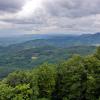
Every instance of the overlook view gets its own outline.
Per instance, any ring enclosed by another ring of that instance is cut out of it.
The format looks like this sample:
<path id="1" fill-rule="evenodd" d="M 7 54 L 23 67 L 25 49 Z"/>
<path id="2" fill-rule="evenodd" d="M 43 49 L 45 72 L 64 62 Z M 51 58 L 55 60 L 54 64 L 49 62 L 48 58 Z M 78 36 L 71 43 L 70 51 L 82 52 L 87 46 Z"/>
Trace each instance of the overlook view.
<path id="1" fill-rule="evenodd" d="M 100 9 L 99 4 L 100 6 L 100 1 L 98 0 L 40 0 L 0 0 L 0 100 L 100 100 Z"/>

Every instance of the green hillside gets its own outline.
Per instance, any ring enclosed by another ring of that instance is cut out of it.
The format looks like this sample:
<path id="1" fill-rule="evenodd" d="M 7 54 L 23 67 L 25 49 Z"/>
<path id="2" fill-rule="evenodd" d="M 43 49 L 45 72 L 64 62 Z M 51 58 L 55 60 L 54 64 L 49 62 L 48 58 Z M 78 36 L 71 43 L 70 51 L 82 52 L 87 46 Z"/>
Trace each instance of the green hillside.
<path id="1" fill-rule="evenodd" d="M 57 64 L 51 64 L 45 63 L 34 68 L 35 69 L 30 70 L 26 70 L 16 71 L 12 73 L 11 73 L 5 78 L 0 81 L 0 100 L 100 100 L 100 47 L 98 47 L 97 51 L 93 54 L 84 57 L 78 56 L 80 55 L 75 55 L 71 58 L 65 61 L 61 62 L 60 62 Z M 35 58 L 33 57 L 33 59 L 37 59 Z"/>
<path id="2" fill-rule="evenodd" d="M 94 52 L 95 51 L 95 47 L 93 46 L 78 46 L 62 48 L 60 47 L 55 47 L 46 45 L 44 46 L 40 46 L 32 48 L 24 48 L 20 47 L 20 44 L 18 47 L 14 45 L 15 46 L 10 46 L 5 48 L 1 48 L 0 55 L 0 68 L 4 71 L 1 71 L 0 77 L 5 76 L 10 72 L 17 69 L 30 69 L 34 67 L 43 63 L 43 62 L 54 63 L 59 63 L 57 62 L 65 60 L 71 57 L 75 54 L 79 54 L 83 56 L 88 55 Z"/>

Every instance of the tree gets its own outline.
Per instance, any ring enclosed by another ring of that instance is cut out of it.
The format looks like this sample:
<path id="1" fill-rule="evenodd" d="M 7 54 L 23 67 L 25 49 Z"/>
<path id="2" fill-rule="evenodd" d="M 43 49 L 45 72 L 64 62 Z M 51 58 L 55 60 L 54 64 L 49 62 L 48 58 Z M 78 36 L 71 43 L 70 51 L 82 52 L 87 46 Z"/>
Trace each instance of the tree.
<path id="1" fill-rule="evenodd" d="M 14 89 L 10 86 L 9 86 L 6 84 L 1 83 L 0 86 L 0 100 L 12 100 L 10 99 L 14 97 Z"/>
<path id="2" fill-rule="evenodd" d="M 88 70 L 87 75 L 87 93 L 86 94 L 87 100 L 97 100 L 99 98 L 100 92 L 100 60 L 96 57 L 93 55 L 91 56 L 89 56 L 84 59 L 84 66 L 88 67 L 87 68 L 87 72 Z"/>
<path id="3" fill-rule="evenodd" d="M 15 100 L 19 98 L 23 98 L 20 100 L 30 100 L 32 97 L 33 92 L 31 88 L 30 89 L 30 84 L 22 84 L 24 85 L 21 84 L 19 85 L 17 85 L 14 89 L 15 95 L 13 99 L 15 99 Z"/>
<path id="4" fill-rule="evenodd" d="M 32 78 L 31 76 L 30 78 L 31 73 L 27 71 L 16 71 L 12 73 L 8 75 L 8 76 L 4 81 L 4 83 L 8 84 L 13 87 L 15 87 L 17 85 L 22 84 L 26 84 L 24 83 L 28 84 Z"/>
<path id="5" fill-rule="evenodd" d="M 66 97 L 68 100 L 74 100 L 72 99 L 77 100 L 80 98 L 81 91 L 82 93 L 81 88 L 81 78 L 84 68 L 83 62 L 82 62 L 83 60 L 80 56 L 76 55 L 74 57 L 69 60 L 59 64 L 58 68 L 56 69 L 58 70 L 57 75 L 56 88 L 55 86 L 56 90 L 57 91 L 54 91 L 55 94 L 53 99 L 56 100 L 61 100 Z"/>
<path id="6" fill-rule="evenodd" d="M 38 75 L 38 81 L 39 93 L 39 97 L 42 98 L 50 98 L 53 91 L 54 91 L 56 79 L 56 73 L 55 66 L 54 65 L 45 63 L 46 64 L 44 64 L 39 67 L 37 75 Z"/>

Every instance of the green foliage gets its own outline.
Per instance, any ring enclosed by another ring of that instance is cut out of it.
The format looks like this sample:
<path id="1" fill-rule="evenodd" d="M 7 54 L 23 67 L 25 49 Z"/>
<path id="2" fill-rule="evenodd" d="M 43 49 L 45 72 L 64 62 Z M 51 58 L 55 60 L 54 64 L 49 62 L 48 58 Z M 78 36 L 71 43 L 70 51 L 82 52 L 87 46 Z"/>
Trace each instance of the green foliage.
<path id="1" fill-rule="evenodd" d="M 56 80 L 55 82 L 56 78 L 56 71 L 53 65 L 45 64 L 44 64 L 40 66 L 38 70 L 38 80 L 39 92 L 39 96 L 42 97 L 50 97 L 53 91 L 54 91 Z"/>
<path id="2" fill-rule="evenodd" d="M 99 48 L 96 53 L 92 55 L 84 57 L 78 56 L 80 55 L 75 55 L 67 61 L 61 62 L 58 64 L 51 64 L 45 63 L 37 67 L 32 70 L 28 71 L 16 71 L 10 74 L 4 79 L 0 81 L 0 100 L 100 100 L 100 61 L 99 57 L 100 53 Z"/>
<path id="3" fill-rule="evenodd" d="M 80 89 L 81 83 L 81 77 L 83 73 L 84 69 L 84 67 L 82 63 L 83 58 L 82 60 L 82 58 L 78 56 L 75 56 L 66 62 L 60 64 L 58 68 L 58 73 L 57 77 L 58 75 L 57 82 L 56 91 L 54 92 L 58 92 L 56 94 L 58 95 L 56 96 L 58 100 L 59 98 L 62 99 L 63 97 L 67 97 L 69 100 L 73 99 L 76 100 L 78 100 L 76 99 L 80 97 L 80 93 L 81 87 Z"/>
<path id="4" fill-rule="evenodd" d="M 30 98 L 32 98 L 33 91 L 31 90 L 33 89 L 31 89 L 29 84 L 25 84 L 21 85 L 22 84 L 18 85 L 15 87 L 15 95 L 14 99 L 17 98 L 17 99 L 20 98 L 24 98 L 21 100 L 30 100 Z"/>
<path id="5" fill-rule="evenodd" d="M 9 86 L 15 87 L 17 85 L 22 84 L 26 84 L 24 83 L 28 84 L 30 82 L 31 76 L 30 78 L 30 73 L 29 72 L 21 71 L 18 71 L 14 72 L 8 75 L 9 76 L 5 79 L 5 83 L 11 85 Z"/>
<path id="6" fill-rule="evenodd" d="M 73 54 L 79 54 L 83 56 L 93 53 L 95 51 L 95 47 L 93 46 L 80 46 L 66 47 L 62 48 L 64 47 L 58 47 L 44 44 L 46 45 L 44 46 L 40 46 L 40 45 L 35 47 L 31 46 L 32 47 L 28 47 L 26 48 L 25 44 L 24 46 L 20 44 L 18 45 L 14 45 L 3 48 L 0 48 L 0 71 L 1 69 L 0 74 L 0 78 L 4 77 L 8 75 L 8 73 L 15 71 L 15 70 L 30 69 L 36 66 L 40 65 L 45 62 L 46 62 L 54 64 L 67 59 L 71 57 L 72 57 Z"/>
<path id="7" fill-rule="evenodd" d="M 14 89 L 10 86 L 6 84 L 0 84 L 0 100 L 10 100 L 14 95 Z"/>

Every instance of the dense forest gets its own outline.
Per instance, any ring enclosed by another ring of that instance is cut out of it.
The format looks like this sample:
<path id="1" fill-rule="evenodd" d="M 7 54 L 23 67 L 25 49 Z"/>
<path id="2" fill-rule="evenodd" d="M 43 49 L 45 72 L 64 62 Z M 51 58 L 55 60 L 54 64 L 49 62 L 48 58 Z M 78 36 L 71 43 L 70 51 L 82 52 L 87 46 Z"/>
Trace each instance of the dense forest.
<path id="1" fill-rule="evenodd" d="M 100 100 L 100 47 L 98 47 L 95 53 L 88 56 L 82 57 L 79 55 L 73 55 L 73 57 L 65 61 L 61 62 L 60 62 L 57 64 L 53 64 L 45 63 L 30 70 L 14 71 L 16 72 L 11 73 L 5 78 L 0 81 L 0 100 Z"/>
<path id="2" fill-rule="evenodd" d="M 2 78 L 8 75 L 8 73 L 9 73 L 15 70 L 30 69 L 31 69 L 36 66 L 40 65 L 44 62 L 52 63 L 53 64 L 61 62 L 59 61 L 67 60 L 67 59 L 72 57 L 74 53 L 75 54 L 78 54 L 82 56 L 88 55 L 94 53 L 96 49 L 96 46 L 82 46 L 84 45 L 78 46 L 62 47 L 57 47 L 56 45 L 54 46 L 50 45 L 43 43 L 45 44 L 40 45 L 40 42 L 38 45 L 34 45 L 34 43 L 35 39 L 34 42 L 33 40 L 31 44 L 29 40 L 28 43 L 24 43 L 20 44 L 12 45 L 6 47 L 2 47 L 1 45 L 0 50 L 0 78 Z"/>

